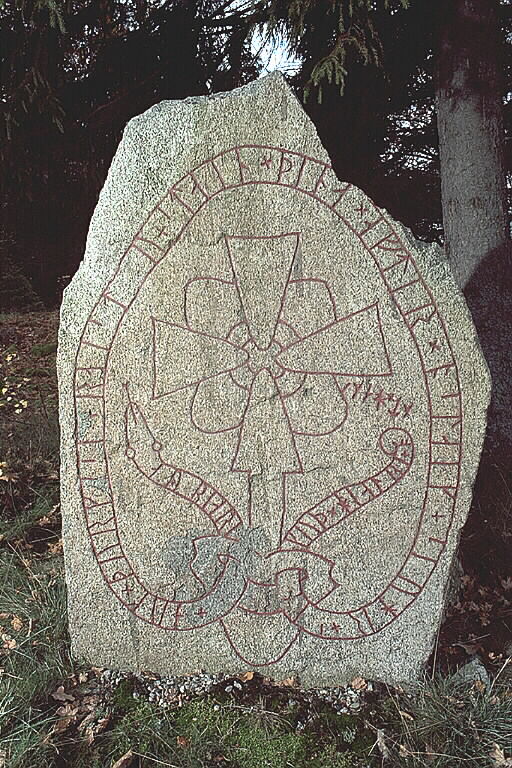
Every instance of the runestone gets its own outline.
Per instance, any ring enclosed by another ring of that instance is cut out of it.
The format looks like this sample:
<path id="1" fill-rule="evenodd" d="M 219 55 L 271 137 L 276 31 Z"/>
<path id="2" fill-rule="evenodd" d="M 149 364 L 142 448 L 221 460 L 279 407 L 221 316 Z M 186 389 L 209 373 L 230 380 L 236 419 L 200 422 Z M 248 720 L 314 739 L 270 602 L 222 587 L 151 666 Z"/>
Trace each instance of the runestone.
<path id="1" fill-rule="evenodd" d="M 483 438 L 490 380 L 468 311 L 439 247 L 422 245 L 356 187 L 337 178 L 313 126 L 283 78 L 273 74 L 231 93 L 158 104 L 128 124 L 92 219 L 84 260 L 63 298 L 58 358 L 62 433 L 62 500 L 70 623 L 74 653 L 100 665 L 183 675 L 202 669 L 235 673 L 251 667 L 279 679 L 294 675 L 306 686 L 343 683 L 356 675 L 393 682 L 417 678 L 429 656 L 442 613 L 444 596 L 460 530 L 467 516 Z"/>

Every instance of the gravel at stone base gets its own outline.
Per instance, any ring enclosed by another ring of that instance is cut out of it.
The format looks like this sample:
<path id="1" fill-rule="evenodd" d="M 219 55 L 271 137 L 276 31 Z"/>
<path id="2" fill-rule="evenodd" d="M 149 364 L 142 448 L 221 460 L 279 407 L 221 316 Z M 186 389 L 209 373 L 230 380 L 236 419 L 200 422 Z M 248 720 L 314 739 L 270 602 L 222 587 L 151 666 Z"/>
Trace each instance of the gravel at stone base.
<path id="1" fill-rule="evenodd" d="M 355 714 L 363 708 L 367 694 L 374 692 L 375 688 L 372 682 L 358 678 L 353 682 L 355 687 L 351 685 L 327 688 L 302 690 L 289 681 L 275 683 L 263 677 L 246 679 L 200 672 L 187 676 L 175 676 L 157 677 L 153 675 L 135 675 L 114 670 L 106 669 L 100 675 L 100 687 L 106 696 L 113 693 L 124 680 L 133 680 L 134 689 L 132 694 L 135 699 L 145 699 L 161 708 L 173 708 L 191 700 L 203 697 L 208 694 L 217 695 L 228 694 L 234 698 L 248 692 L 248 686 L 256 684 L 269 695 L 274 690 L 282 695 L 285 690 L 288 695 L 287 705 L 291 707 L 307 704 L 324 703 L 331 705 L 338 714 Z M 258 710 L 258 706 L 246 706 L 247 710 Z M 297 727 L 301 727 L 300 721 Z"/>

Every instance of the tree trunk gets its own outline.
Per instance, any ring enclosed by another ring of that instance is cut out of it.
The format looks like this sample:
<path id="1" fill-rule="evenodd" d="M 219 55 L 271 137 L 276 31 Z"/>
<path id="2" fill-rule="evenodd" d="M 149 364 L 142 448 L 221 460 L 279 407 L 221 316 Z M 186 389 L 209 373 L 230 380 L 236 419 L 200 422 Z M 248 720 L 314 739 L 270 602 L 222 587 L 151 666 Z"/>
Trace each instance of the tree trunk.
<path id="1" fill-rule="evenodd" d="M 509 238 L 508 232 L 503 144 L 504 140 L 499 69 L 497 59 L 501 47 L 498 34 L 496 0 L 446 0 L 441 26 L 437 65 L 436 99 L 440 154 L 442 204 L 446 251 L 459 285 L 464 287 L 474 271 L 488 254 L 503 246 Z"/>
<path id="2" fill-rule="evenodd" d="M 506 562 L 510 521 L 506 513 L 510 505 L 510 490 L 507 479 L 512 471 L 512 359 L 510 352 L 510 319 L 512 315 L 512 291 L 511 246 L 508 227 L 499 59 L 503 44 L 499 38 L 497 19 L 498 0 L 443 0 L 446 4 L 443 15 L 437 61 L 438 77 L 436 93 L 440 156 L 442 201 L 446 251 L 459 284 L 464 290 L 491 373 L 493 385 L 491 404 L 488 412 L 486 437 L 473 497 L 473 511 L 463 533 L 461 555 L 470 564 L 481 563 L 481 574 L 492 574 L 497 563 L 499 567 Z"/>

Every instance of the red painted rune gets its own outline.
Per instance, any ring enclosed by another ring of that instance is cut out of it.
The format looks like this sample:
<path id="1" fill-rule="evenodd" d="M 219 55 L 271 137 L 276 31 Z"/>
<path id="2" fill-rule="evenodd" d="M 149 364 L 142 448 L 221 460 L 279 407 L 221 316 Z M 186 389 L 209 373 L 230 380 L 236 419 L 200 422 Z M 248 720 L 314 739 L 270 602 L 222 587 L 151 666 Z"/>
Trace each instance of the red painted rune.
<path id="1" fill-rule="evenodd" d="M 201 163 L 176 182 L 155 205 L 98 297 L 82 334 L 75 367 L 76 463 L 91 551 L 109 589 L 126 611 L 158 632 L 205 632 L 246 664 L 268 666 L 284 658 L 307 635 L 320 645 L 370 637 L 400 619 L 423 591 L 445 549 L 459 489 L 463 411 L 457 364 L 443 319 L 409 247 L 383 213 L 352 186 L 340 183 L 325 162 L 282 147 L 247 145 L 230 148 Z M 395 554 L 388 562 L 381 557 L 384 538 Z M 264 651 L 251 641 L 265 627 Z M 421 499 L 405 515 L 409 498 Z M 151 552 L 141 567 L 139 551 Z M 138 354 L 124 355 L 128 343 Z M 125 536 L 129 524 L 138 536 Z"/>

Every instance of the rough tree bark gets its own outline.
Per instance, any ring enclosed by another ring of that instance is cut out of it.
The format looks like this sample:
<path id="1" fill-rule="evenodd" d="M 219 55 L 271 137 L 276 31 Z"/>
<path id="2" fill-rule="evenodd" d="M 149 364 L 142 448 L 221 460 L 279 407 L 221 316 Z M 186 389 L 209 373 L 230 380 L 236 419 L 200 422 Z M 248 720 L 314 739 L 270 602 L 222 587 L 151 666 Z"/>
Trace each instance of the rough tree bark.
<path id="1" fill-rule="evenodd" d="M 469 562 L 481 562 L 481 573 L 492 574 L 496 562 L 504 563 L 509 555 L 510 537 L 510 490 L 508 480 L 512 471 L 512 357 L 510 344 L 512 309 L 512 251 L 508 227 L 499 55 L 502 45 L 499 39 L 497 16 L 499 0 L 444 0 L 445 4 L 441 28 L 438 54 L 437 109 L 445 247 L 456 277 L 466 296 L 491 373 L 493 384 L 491 404 L 488 413 L 486 438 L 473 496 L 473 512 L 465 527 L 463 553 Z"/>
<path id="2" fill-rule="evenodd" d="M 439 41 L 436 97 L 440 155 L 442 201 L 446 251 L 459 284 L 464 287 L 477 267 L 489 253 L 505 245 L 509 238 L 507 218 L 500 75 L 497 53 L 500 49 L 497 21 L 497 0 L 445 0 Z"/>

